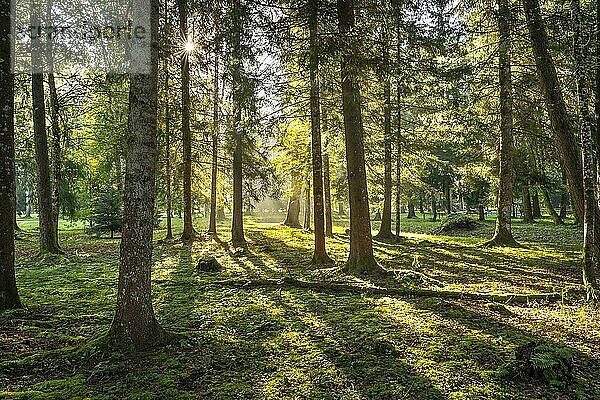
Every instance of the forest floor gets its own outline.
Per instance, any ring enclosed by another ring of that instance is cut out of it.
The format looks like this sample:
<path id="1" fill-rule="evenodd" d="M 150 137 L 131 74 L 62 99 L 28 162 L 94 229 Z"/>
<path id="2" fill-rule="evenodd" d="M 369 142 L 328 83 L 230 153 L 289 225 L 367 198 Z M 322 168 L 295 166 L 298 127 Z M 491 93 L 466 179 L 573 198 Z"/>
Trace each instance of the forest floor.
<path id="1" fill-rule="evenodd" d="M 336 221 L 335 238 L 327 240 L 328 249 L 336 264 L 319 270 L 310 266 L 312 235 L 305 231 L 281 226 L 282 214 L 246 218 L 248 250 L 240 254 L 228 246 L 228 226 L 220 225 L 219 240 L 202 239 L 187 247 L 179 243 L 161 243 L 165 230 L 156 231 L 153 301 L 159 323 L 179 336 L 171 344 L 131 356 L 101 348 L 96 339 L 108 330 L 116 303 L 119 239 L 98 238 L 84 234 L 81 224 L 61 223 L 61 240 L 66 256 L 39 259 L 36 243 L 35 220 L 19 220 L 24 231 L 17 241 L 17 279 L 25 309 L 0 313 L 0 398 L 45 399 L 93 398 L 98 399 L 194 399 L 199 398 L 330 399 L 600 399 L 600 311 L 580 301 L 580 231 L 573 226 L 558 227 L 547 221 L 529 225 L 514 223 L 515 236 L 527 248 L 513 249 L 491 249 L 476 247 L 491 235 L 494 223 L 490 220 L 475 230 L 442 237 L 434 232 L 441 223 L 422 220 L 403 221 L 403 238 L 398 242 L 376 242 L 376 255 L 382 266 L 397 273 L 389 278 L 372 279 L 347 276 L 341 270 L 349 248 L 343 219 Z M 574 377 L 572 383 L 556 379 L 551 383 L 506 373 L 517 347 L 535 340 L 554 348 L 568 348 L 573 355 Z M 424 295 L 385 295 L 368 292 L 372 287 L 435 290 L 462 293 L 506 293 L 529 294 L 556 292 L 562 296 L 558 301 L 502 302 Z M 224 269 L 209 274 L 196 269 L 197 259 L 213 255 Z M 296 286 L 297 281 L 318 283 L 310 287 Z"/>

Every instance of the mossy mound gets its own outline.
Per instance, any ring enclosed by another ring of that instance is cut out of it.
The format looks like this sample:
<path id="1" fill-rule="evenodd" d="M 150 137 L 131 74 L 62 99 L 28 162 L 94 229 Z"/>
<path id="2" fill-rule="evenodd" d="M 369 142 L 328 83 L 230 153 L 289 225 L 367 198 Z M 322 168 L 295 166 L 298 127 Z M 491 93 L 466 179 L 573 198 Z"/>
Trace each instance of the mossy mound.
<path id="1" fill-rule="evenodd" d="M 449 234 L 457 232 L 465 232 L 472 231 L 478 229 L 481 225 L 480 223 L 469 217 L 464 215 L 458 216 L 453 216 L 449 218 L 440 226 L 435 230 L 435 233 L 442 234 Z"/>

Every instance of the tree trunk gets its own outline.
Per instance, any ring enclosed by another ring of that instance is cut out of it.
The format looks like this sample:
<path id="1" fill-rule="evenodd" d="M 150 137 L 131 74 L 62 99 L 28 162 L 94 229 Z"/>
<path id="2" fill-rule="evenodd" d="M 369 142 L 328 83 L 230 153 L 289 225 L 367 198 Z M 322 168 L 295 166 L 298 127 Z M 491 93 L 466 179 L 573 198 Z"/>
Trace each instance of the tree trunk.
<path id="1" fill-rule="evenodd" d="M 514 179 L 513 162 L 514 145 L 513 140 L 513 109 L 511 63 L 511 28 L 510 24 L 511 16 L 508 0 L 498 0 L 499 7 L 498 24 L 500 36 L 499 53 L 500 110 L 501 114 L 500 131 L 500 171 L 498 203 L 495 233 L 493 237 L 487 244 L 493 246 L 518 246 L 518 243 L 514 240 L 511 229 L 513 186 Z"/>
<path id="2" fill-rule="evenodd" d="M 395 232 L 397 237 L 399 238 L 401 233 L 401 187 L 402 181 L 401 177 L 402 147 L 402 107 L 401 109 L 402 91 L 401 74 L 397 72 L 396 91 L 396 102 L 397 112 L 396 131 L 396 189 L 396 200 L 395 209 L 396 215 Z M 400 67 L 402 54 L 401 41 L 401 30 L 400 11 L 396 4 L 394 11 L 396 22 L 396 56 L 397 68 Z"/>
<path id="3" fill-rule="evenodd" d="M 323 156 L 323 173 L 324 189 L 325 211 L 325 233 L 326 237 L 333 237 L 333 225 L 332 214 L 331 193 L 330 174 L 329 155 L 326 148 L 326 150 Z"/>
<path id="4" fill-rule="evenodd" d="M 51 114 L 52 148 L 51 154 L 52 164 L 52 176 L 53 180 L 52 191 L 52 210 L 54 234 L 58 242 L 58 237 L 60 206 L 60 196 L 62 164 L 61 134 L 59 124 L 59 104 L 55 81 L 53 72 L 48 74 L 49 96 L 49 103 Z"/>
<path id="5" fill-rule="evenodd" d="M 166 146 L 166 158 L 165 162 L 166 174 L 166 186 L 167 207 L 166 228 L 166 239 L 170 241 L 173 237 L 172 228 L 172 196 L 171 177 L 172 173 L 171 168 L 171 154 L 170 131 L 170 120 L 171 116 L 170 114 L 169 95 L 167 90 L 165 92 L 165 124 Z M 168 71 L 166 77 L 165 89 L 168 88 Z M 167 68 L 167 62 L 165 62 L 165 68 Z"/>
<path id="6" fill-rule="evenodd" d="M 309 230 L 311 230 L 311 195 L 310 197 L 311 186 L 310 179 L 307 180 L 307 185 L 305 189 L 304 210 L 304 229 Z"/>
<path id="7" fill-rule="evenodd" d="M 183 144 L 183 189 L 184 205 L 183 209 L 184 215 L 184 226 L 181 241 L 190 241 L 195 237 L 196 233 L 193 227 L 192 216 L 192 142 L 190 127 L 190 82 L 189 59 L 189 53 L 183 52 L 181 59 L 181 88 L 182 92 L 181 99 L 181 117 Z M 184 44 L 189 40 L 188 23 L 188 7 L 187 0 L 178 0 L 180 35 Z"/>
<path id="8" fill-rule="evenodd" d="M 385 102 L 384 117 L 384 199 L 380 229 L 376 237 L 384 239 L 393 238 L 392 227 L 392 140 L 391 113 L 392 109 L 391 100 L 391 80 L 389 71 L 386 71 L 386 78 L 384 93 Z M 385 68 L 389 69 L 388 53 L 386 49 L 385 56 Z"/>
<path id="9" fill-rule="evenodd" d="M 325 236 L 325 216 L 323 192 L 322 144 L 321 133 L 320 101 L 319 64 L 319 55 L 318 26 L 319 0 L 310 0 L 308 5 L 309 13 L 309 18 L 310 54 L 309 58 L 310 80 L 310 109 L 311 119 L 312 159 L 314 211 L 314 252 L 311 264 L 318 265 L 332 262 L 326 251 Z"/>
<path id="10" fill-rule="evenodd" d="M 538 219 L 542 218 L 541 210 L 540 206 L 539 195 L 537 187 L 534 186 L 532 196 L 531 195 L 532 203 L 532 214 L 534 219 Z"/>
<path id="11" fill-rule="evenodd" d="M 129 131 L 127 141 L 127 156 L 123 211 L 123 223 L 121 245 L 117 305 L 115 314 L 108 336 L 110 344 L 129 350 L 138 350 L 160 344 L 165 334 L 155 318 L 151 297 L 152 242 L 154 220 L 157 113 L 158 31 L 158 0 L 153 0 L 151 7 L 151 70 L 149 74 L 132 73 L 130 79 L 129 106 Z"/>
<path id="12" fill-rule="evenodd" d="M 541 187 L 542 200 L 546 208 L 549 213 L 551 218 L 555 224 L 559 225 L 563 225 L 564 221 L 562 217 L 556 212 L 553 206 L 547 189 L 543 187 Z"/>
<path id="13" fill-rule="evenodd" d="M 18 308 L 22 306 L 20 301 L 16 284 L 15 269 L 14 217 L 15 213 L 15 158 L 14 135 L 14 76 L 11 70 L 11 42 L 8 40 L 11 28 L 11 0 L 0 0 L 0 38 L 4 39 L 0 41 L 0 205 L 0 256 L 0 310 Z"/>
<path id="14" fill-rule="evenodd" d="M 522 221 L 525 223 L 531 223 L 535 222 L 533 216 L 531 199 L 530 192 L 530 188 L 528 183 L 525 183 L 523 187 L 522 194 Z"/>
<path id="15" fill-rule="evenodd" d="M 165 156 L 166 194 L 166 240 L 170 240 L 173 238 L 172 227 L 172 197 L 171 178 L 172 174 L 171 165 L 171 140 L 170 135 L 171 129 L 170 124 L 171 114 L 170 110 L 169 93 L 170 89 L 169 80 L 169 57 L 167 54 L 164 58 L 163 66 L 165 77 L 164 87 L 165 109 L 165 137 L 166 141 Z M 165 16 L 166 36 L 168 36 L 170 32 L 169 9 L 167 4 L 165 1 Z"/>
<path id="16" fill-rule="evenodd" d="M 578 149 L 578 145 L 562 93 L 553 59 L 548 50 L 548 39 L 544 23 L 542 19 L 538 0 L 523 0 L 530 40 L 533 48 L 539 77 L 542 89 L 544 93 L 545 101 L 556 143 L 556 147 L 567 176 L 568 184 L 575 213 L 580 216 L 584 214 L 584 194 L 581 159 Z"/>
<path id="17" fill-rule="evenodd" d="M 447 218 L 448 216 L 449 218 L 452 213 L 452 203 L 451 186 L 450 182 L 446 182 L 445 187 L 444 185 L 445 196 L 444 194 L 446 212 Z"/>
<path id="18" fill-rule="evenodd" d="M 243 88 L 241 81 L 241 68 L 242 68 L 240 56 L 241 52 L 241 42 L 242 26 L 240 5 L 239 0 L 234 0 L 233 10 L 234 16 L 233 27 L 234 31 L 233 46 L 234 62 L 232 76 L 232 102 L 234 107 L 232 132 L 234 141 L 233 164 L 233 215 L 231 233 L 232 231 L 232 243 L 234 247 L 246 247 L 246 241 L 244 236 L 243 219 L 243 163 L 242 159 L 243 151 L 243 145 L 241 127 L 241 115 L 242 111 L 241 106 Z"/>
<path id="19" fill-rule="evenodd" d="M 431 210 L 433 215 L 432 219 L 434 222 L 437 221 L 438 214 L 437 211 L 437 198 L 436 194 L 434 194 L 432 195 L 431 206 Z"/>
<path id="20" fill-rule="evenodd" d="M 35 150 L 35 155 L 38 178 L 37 190 L 39 223 L 40 249 L 42 253 L 60 253 L 56 232 L 54 228 L 54 221 L 52 209 L 52 195 L 46 126 L 45 100 L 42 73 L 33 73 L 32 78 L 33 122 L 34 128 Z M 32 51 L 32 65 L 40 65 L 41 60 L 36 58 L 39 56 L 38 51 Z"/>
<path id="21" fill-rule="evenodd" d="M 360 90 L 353 64 L 355 60 L 351 52 L 343 52 L 341 63 L 341 73 L 344 127 L 349 192 L 350 212 L 350 251 L 346 268 L 349 272 L 357 274 L 369 272 L 381 271 L 374 257 L 373 252 L 365 165 L 363 128 L 360 102 L 361 102 Z M 337 10 L 339 31 L 343 39 L 355 28 L 354 0 L 337 0 Z"/>
<path id="22" fill-rule="evenodd" d="M 346 214 L 344 207 L 344 203 L 340 201 L 339 203 L 338 201 L 338 214 L 341 216 L 345 216 Z"/>
<path id="23" fill-rule="evenodd" d="M 296 179 L 292 179 L 292 189 L 293 193 L 289 200 L 287 214 L 285 222 L 284 220 L 284 225 L 294 228 L 300 228 L 301 226 L 299 221 L 300 209 L 300 201 L 301 191 L 300 186 Z"/>
<path id="24" fill-rule="evenodd" d="M 478 220 L 481 221 L 485 221 L 485 208 L 481 203 L 478 207 Z"/>
<path id="25" fill-rule="evenodd" d="M 585 59 L 581 32 L 582 28 L 582 19 L 579 0 L 571 0 L 571 11 L 573 23 L 573 44 L 580 115 L 579 122 L 582 147 L 582 155 L 584 202 L 583 224 L 584 230 L 583 256 L 584 260 L 583 271 L 583 281 L 586 291 L 587 301 L 598 298 L 598 286 L 595 274 L 595 265 L 596 257 L 600 255 L 595 250 L 595 224 L 597 204 L 596 196 L 597 170 L 594 140 L 590 124 L 591 118 L 589 110 L 589 97 L 587 81 L 585 74 Z"/>
<path id="26" fill-rule="evenodd" d="M 408 210 L 407 219 L 415 219 L 416 217 L 415 206 L 411 199 L 410 201 L 409 199 L 408 206 Z"/>
<path id="27" fill-rule="evenodd" d="M 219 116 L 220 112 L 219 101 L 219 55 L 220 49 L 218 29 L 220 29 L 219 22 L 219 5 L 217 1 L 214 20 L 215 22 L 215 43 L 213 75 L 213 123 L 212 146 L 211 182 L 210 212 L 208 234 L 217 234 L 217 223 L 216 219 L 217 207 L 218 162 L 218 153 L 220 126 L 220 120 Z"/>

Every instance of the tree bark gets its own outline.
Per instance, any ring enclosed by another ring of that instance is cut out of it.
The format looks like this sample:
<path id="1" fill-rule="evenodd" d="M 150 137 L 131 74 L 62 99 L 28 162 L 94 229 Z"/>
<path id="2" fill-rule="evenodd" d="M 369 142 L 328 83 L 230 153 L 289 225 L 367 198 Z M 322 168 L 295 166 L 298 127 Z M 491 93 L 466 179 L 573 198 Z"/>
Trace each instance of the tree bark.
<path id="1" fill-rule="evenodd" d="M 525 223 L 531 223 L 535 222 L 533 217 L 532 206 L 530 191 L 529 183 L 527 182 L 523 185 L 522 196 L 522 221 Z"/>
<path id="2" fill-rule="evenodd" d="M 530 40 L 534 52 L 537 69 L 545 99 L 546 106 L 560 159 L 567 176 L 568 184 L 575 213 L 581 216 L 584 212 L 584 194 L 581 159 L 578 149 L 578 145 L 562 93 L 553 59 L 548 50 L 548 39 L 546 30 L 542 19 L 538 0 L 523 0 Z"/>
<path id="3" fill-rule="evenodd" d="M 214 18 L 215 26 L 215 43 L 213 77 L 213 123 L 212 146 L 211 181 L 210 213 L 209 222 L 208 233 L 216 235 L 217 231 L 217 223 L 216 219 L 217 207 L 218 162 L 218 150 L 219 144 L 220 122 L 219 113 L 220 115 L 219 98 L 219 57 L 220 47 L 218 30 L 220 29 L 219 23 L 220 17 L 219 3 L 216 1 Z"/>
<path id="4" fill-rule="evenodd" d="M 59 104 L 55 81 L 53 72 L 48 74 L 49 98 L 49 103 L 51 115 L 52 148 L 51 153 L 52 179 L 52 210 L 54 234 L 58 240 L 60 205 L 60 192 L 62 176 L 62 160 L 61 137 L 59 122 Z"/>
<path id="5" fill-rule="evenodd" d="M 360 103 L 361 99 L 360 90 L 353 66 L 354 56 L 347 47 L 342 55 L 341 66 L 342 98 L 348 180 L 350 209 L 350 251 L 345 270 L 357 274 L 381 271 L 374 257 L 373 253 L 366 174 L 364 151 L 364 136 Z M 342 38 L 346 40 L 349 33 L 355 28 L 354 0 L 337 0 L 338 27 Z"/>
<path id="6" fill-rule="evenodd" d="M 168 48 L 167 53 L 164 57 L 163 63 L 164 75 L 164 94 L 163 94 L 165 101 L 165 137 L 166 141 L 165 148 L 166 202 L 166 240 L 173 240 L 172 225 L 172 191 L 171 182 L 172 178 L 171 157 L 171 138 L 170 136 L 171 128 L 170 124 L 171 116 L 169 96 L 170 87 L 169 83 L 169 66 L 170 48 Z M 167 2 L 165 2 L 165 34 L 168 38 L 170 33 L 169 8 Z"/>
<path id="7" fill-rule="evenodd" d="M 311 183 L 309 178 L 307 181 L 307 185 L 305 189 L 304 210 L 304 229 L 309 230 L 311 230 L 311 198 L 310 194 L 311 188 Z"/>
<path id="8" fill-rule="evenodd" d="M 479 204 L 478 209 L 478 220 L 481 221 L 485 221 L 485 207 L 481 204 Z"/>
<path id="9" fill-rule="evenodd" d="M 584 230 L 583 256 L 584 260 L 583 271 L 583 281 L 586 291 L 587 301 L 598 298 L 598 286 L 595 274 L 596 257 L 600 254 L 595 253 L 595 224 L 597 204 L 596 195 L 597 171 L 594 139 L 590 123 L 591 117 L 589 110 L 589 97 L 585 66 L 585 59 L 581 32 L 582 28 L 582 19 L 579 0 L 571 0 L 571 12 L 573 23 L 573 44 L 579 105 L 579 116 L 580 134 L 582 146 L 582 156 L 584 200 L 583 226 Z"/>
<path id="10" fill-rule="evenodd" d="M 332 210 L 331 195 L 330 172 L 330 167 L 329 156 L 327 148 L 323 156 L 323 179 L 324 183 L 325 217 L 325 233 L 326 237 L 333 238 L 333 229 Z"/>
<path id="11" fill-rule="evenodd" d="M 563 225 L 564 221 L 562 217 L 556 212 L 552 204 L 550 196 L 548 191 L 545 187 L 541 187 L 542 200 L 551 218 L 555 224 L 559 225 Z"/>
<path id="12" fill-rule="evenodd" d="M 246 247 L 247 244 L 244 236 L 243 219 L 243 162 L 242 158 L 243 154 L 243 148 L 242 133 L 240 129 L 242 109 L 241 108 L 242 97 L 241 70 L 242 66 L 240 57 L 241 51 L 241 47 L 242 21 L 240 0 L 234 0 L 233 9 L 234 18 L 233 23 L 234 34 L 233 45 L 234 62 L 232 76 L 232 102 L 234 107 L 232 132 L 234 141 L 233 162 L 233 215 L 231 232 L 232 234 L 232 245 L 235 247 Z"/>
<path id="13" fill-rule="evenodd" d="M 542 218 L 541 210 L 540 206 L 539 195 L 538 190 L 536 186 L 534 186 L 531 198 L 532 202 L 532 215 L 534 219 L 538 219 Z"/>
<path id="14" fill-rule="evenodd" d="M 165 90 L 164 94 L 165 98 L 165 135 L 166 139 L 165 160 L 166 190 L 166 202 L 167 210 L 166 223 L 166 239 L 170 241 L 173 237 L 172 228 L 172 195 L 171 178 L 172 174 L 171 159 L 171 144 L 170 131 L 171 133 L 170 122 L 171 116 L 169 98 L 169 83 L 168 60 L 166 57 L 164 62 L 165 76 Z"/>
<path id="15" fill-rule="evenodd" d="M 181 101 L 182 102 L 181 117 L 183 144 L 183 168 L 184 226 L 181 241 L 190 241 L 195 237 L 196 233 L 193 227 L 192 216 L 192 142 L 190 127 L 190 83 L 189 56 L 185 51 L 181 58 L 181 88 L 182 92 Z M 187 0 L 178 0 L 180 36 L 181 35 L 185 44 L 189 40 L 188 23 L 188 7 Z"/>
<path id="16" fill-rule="evenodd" d="M 513 109 L 511 63 L 511 28 L 510 24 L 511 16 L 508 0 L 498 0 L 499 9 L 498 18 L 498 24 L 500 36 L 499 53 L 500 110 L 501 117 L 500 126 L 500 163 L 498 204 L 495 233 L 492 239 L 485 244 L 492 246 L 518 246 L 518 243 L 514 240 L 511 229 L 514 172 L 513 165 L 514 144 L 513 139 Z"/>
<path id="17" fill-rule="evenodd" d="M 391 113 L 392 109 L 391 98 L 391 79 L 389 71 L 386 71 L 386 77 L 384 93 L 385 102 L 384 117 L 384 199 L 380 229 L 376 237 L 384 239 L 393 238 L 392 227 L 392 140 Z M 389 69 L 389 58 L 387 50 L 385 50 L 385 68 Z"/>
<path id="18" fill-rule="evenodd" d="M 408 210 L 407 219 L 415 219 L 416 217 L 415 206 L 412 200 L 409 200 L 408 205 Z"/>
<path id="19" fill-rule="evenodd" d="M 292 179 L 292 191 L 293 191 L 288 203 L 288 207 L 286 219 L 284 222 L 284 225 L 294 228 L 300 228 L 301 226 L 299 221 L 300 209 L 300 199 L 301 191 L 300 186 L 296 179 Z"/>
<path id="20" fill-rule="evenodd" d="M 432 220 L 435 222 L 436 221 L 437 221 L 438 214 L 437 211 L 437 197 L 435 193 L 432 195 L 431 204 L 431 209 L 433 216 Z"/>
<path id="21" fill-rule="evenodd" d="M 323 177 L 321 131 L 320 103 L 319 62 L 318 19 L 320 0 L 310 0 L 308 5 L 309 15 L 308 26 L 309 24 L 309 43 L 310 95 L 311 133 L 312 144 L 311 148 L 312 152 L 313 190 L 314 224 L 314 252 L 311 264 L 318 265 L 332 262 L 326 251 L 325 234 L 325 216 L 323 192 Z"/>
<path id="22" fill-rule="evenodd" d="M 42 253 L 61 253 L 54 227 L 54 221 L 52 205 L 52 194 L 46 125 L 45 99 L 42 73 L 33 73 L 32 79 L 33 124 L 34 128 L 35 156 L 38 178 L 37 189 L 39 224 L 40 249 Z M 40 52 L 35 49 L 32 53 L 32 65 L 37 66 L 41 66 Z"/>
<path id="23" fill-rule="evenodd" d="M 11 29 L 11 0 L 0 0 L 0 38 L 4 39 L 0 41 L 0 205 L 0 256 L 0 310 L 18 308 L 22 306 L 19 297 L 16 283 L 15 270 L 14 217 L 15 213 L 15 159 L 14 126 L 14 76 L 11 70 L 11 43 L 8 39 Z"/>
<path id="24" fill-rule="evenodd" d="M 130 78 L 128 135 L 127 140 L 127 158 L 124 197 L 122 238 L 120 249 L 120 261 L 117 306 L 108 336 L 110 344 L 129 350 L 138 350 L 160 344 L 165 334 L 155 318 L 151 297 L 152 240 L 154 221 L 156 137 L 157 127 L 158 20 L 158 0 L 153 0 L 151 4 L 151 70 L 149 74 L 132 73 Z"/>

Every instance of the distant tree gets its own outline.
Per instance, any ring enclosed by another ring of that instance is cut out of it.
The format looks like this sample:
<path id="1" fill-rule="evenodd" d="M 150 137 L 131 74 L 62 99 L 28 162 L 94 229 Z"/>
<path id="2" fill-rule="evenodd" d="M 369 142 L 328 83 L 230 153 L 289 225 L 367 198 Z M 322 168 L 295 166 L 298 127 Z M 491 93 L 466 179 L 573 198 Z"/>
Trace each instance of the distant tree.
<path id="1" fill-rule="evenodd" d="M 14 76 L 11 70 L 11 43 L 9 39 L 11 27 L 11 0 L 1 0 L 0 5 L 0 205 L 0 310 L 20 308 L 21 304 L 16 286 L 15 269 L 14 219 L 15 213 L 15 160 L 14 127 Z"/>
<path id="2" fill-rule="evenodd" d="M 111 238 L 113 238 L 115 232 L 119 232 L 122 227 L 122 213 L 121 194 L 117 188 L 113 188 L 111 187 L 101 192 L 95 200 L 92 212 L 92 217 L 93 225 L 92 230 L 97 233 L 110 232 Z"/>

